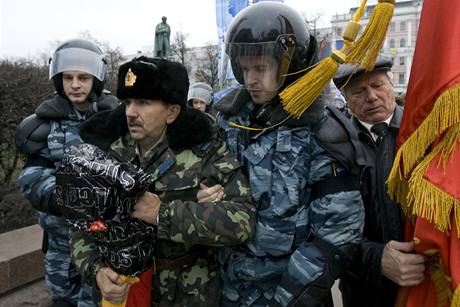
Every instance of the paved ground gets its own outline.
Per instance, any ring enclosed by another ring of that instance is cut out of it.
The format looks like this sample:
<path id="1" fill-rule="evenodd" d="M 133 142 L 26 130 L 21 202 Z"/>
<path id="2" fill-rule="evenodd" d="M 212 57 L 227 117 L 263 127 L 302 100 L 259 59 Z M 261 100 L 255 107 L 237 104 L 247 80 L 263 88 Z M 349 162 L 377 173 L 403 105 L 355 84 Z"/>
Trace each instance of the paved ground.
<path id="1" fill-rule="evenodd" d="M 44 279 L 39 280 L 31 283 L 23 287 L 7 293 L 0 295 L 0 306 L 3 307 L 46 307 L 50 306 L 50 301 L 47 288 Z"/>
<path id="2" fill-rule="evenodd" d="M 50 307 L 50 301 L 45 282 L 43 279 L 41 279 L 17 290 L 0 296 L 0 307 Z M 340 297 L 340 293 L 337 287 L 337 282 L 333 289 L 334 307 L 342 307 L 342 303 Z"/>

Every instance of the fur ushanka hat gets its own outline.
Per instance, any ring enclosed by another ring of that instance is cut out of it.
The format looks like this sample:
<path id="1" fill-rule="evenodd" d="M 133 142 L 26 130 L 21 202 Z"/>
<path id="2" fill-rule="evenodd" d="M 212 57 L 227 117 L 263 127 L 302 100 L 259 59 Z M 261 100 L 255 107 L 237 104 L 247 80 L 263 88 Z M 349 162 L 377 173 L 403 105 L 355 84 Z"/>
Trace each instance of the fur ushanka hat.
<path id="1" fill-rule="evenodd" d="M 142 56 L 121 65 L 119 69 L 118 79 L 117 94 L 119 99 L 133 98 L 144 99 L 161 100 L 166 103 L 173 104 L 177 104 L 184 108 L 186 107 L 187 95 L 189 87 L 188 75 L 185 67 L 179 63 L 160 58 L 153 58 Z"/>

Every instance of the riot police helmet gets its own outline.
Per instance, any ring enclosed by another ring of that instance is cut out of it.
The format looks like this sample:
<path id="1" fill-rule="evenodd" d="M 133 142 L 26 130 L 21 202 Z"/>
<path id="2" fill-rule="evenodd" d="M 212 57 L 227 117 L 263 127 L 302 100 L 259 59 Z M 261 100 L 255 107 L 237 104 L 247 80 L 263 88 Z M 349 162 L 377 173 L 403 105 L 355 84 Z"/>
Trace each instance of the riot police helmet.
<path id="1" fill-rule="evenodd" d="M 63 95 L 62 73 L 66 71 L 81 71 L 90 74 L 94 77 L 93 86 L 93 90 L 96 95 L 100 95 L 102 93 L 107 70 L 106 60 L 102 51 L 94 42 L 84 39 L 71 39 L 60 44 L 55 51 L 50 59 L 49 78 L 52 79 L 56 90 L 58 94 Z"/>

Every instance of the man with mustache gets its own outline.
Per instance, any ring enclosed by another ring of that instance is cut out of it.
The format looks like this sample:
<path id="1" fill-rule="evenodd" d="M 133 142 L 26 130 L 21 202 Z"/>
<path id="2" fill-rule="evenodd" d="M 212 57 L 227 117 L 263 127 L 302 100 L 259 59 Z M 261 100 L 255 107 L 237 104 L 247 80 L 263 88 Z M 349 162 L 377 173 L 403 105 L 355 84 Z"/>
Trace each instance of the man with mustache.
<path id="1" fill-rule="evenodd" d="M 152 297 L 152 306 L 219 306 L 221 287 L 217 257 L 218 247 L 241 244 L 252 236 L 255 220 L 255 210 L 252 205 L 248 185 L 238 162 L 229 152 L 223 142 L 214 138 L 212 126 L 205 113 L 187 106 L 187 95 L 189 84 L 187 72 L 182 64 L 159 58 L 140 57 L 121 65 L 119 71 L 117 95 L 123 105 L 114 111 L 96 117 L 82 127 L 81 134 L 84 140 L 114 153 L 139 166 L 152 176 L 150 188 L 137 202 L 131 216 L 158 227 Z M 77 266 L 86 280 L 101 291 L 104 298 L 114 303 L 121 303 L 128 294 L 129 286 L 121 282 L 118 274 L 105 265 L 90 237 L 82 232 L 74 232 L 71 236 L 72 252 Z M 200 186 L 216 186 L 213 190 L 200 191 Z"/>
<path id="2" fill-rule="evenodd" d="M 50 77 L 53 81 L 56 93 L 52 98 L 45 101 L 38 106 L 34 114 L 26 118 L 17 128 L 15 141 L 20 151 L 27 155 L 27 160 L 24 168 L 19 177 L 19 185 L 24 195 L 38 211 L 38 222 L 44 228 L 45 275 L 48 288 L 53 302 L 52 306 L 95 306 L 91 297 L 91 288 L 82 282 L 80 276 L 71 261 L 68 232 L 69 228 L 57 205 L 55 192 L 56 184 L 55 172 L 62 160 L 65 150 L 82 142 L 79 133 L 79 125 L 98 112 L 115 108 L 118 104 L 118 100 L 113 96 L 103 92 L 104 83 L 106 72 L 106 61 L 100 48 L 93 42 L 81 39 L 72 39 L 61 44 L 53 54 L 50 60 Z"/>
<path id="3" fill-rule="evenodd" d="M 352 116 L 351 120 L 359 132 L 359 137 L 372 166 L 366 170 L 363 182 L 362 193 L 365 206 L 365 216 L 364 239 L 361 244 L 352 267 L 345 277 L 341 279 L 340 287 L 345 307 L 389 307 L 394 305 L 399 286 L 412 286 L 421 283 L 424 277 L 424 257 L 414 252 L 413 242 L 403 242 L 403 214 L 400 206 L 390 199 L 387 193 L 386 181 L 392 166 L 395 155 L 396 140 L 402 116 L 402 108 L 396 103 L 393 85 L 393 77 L 390 71 L 393 63 L 390 59 L 382 56 L 377 59 L 374 69 L 369 72 L 365 72 L 363 67 L 354 65 L 342 65 L 334 79 L 335 84 L 342 92 L 346 98 L 348 110 Z"/>

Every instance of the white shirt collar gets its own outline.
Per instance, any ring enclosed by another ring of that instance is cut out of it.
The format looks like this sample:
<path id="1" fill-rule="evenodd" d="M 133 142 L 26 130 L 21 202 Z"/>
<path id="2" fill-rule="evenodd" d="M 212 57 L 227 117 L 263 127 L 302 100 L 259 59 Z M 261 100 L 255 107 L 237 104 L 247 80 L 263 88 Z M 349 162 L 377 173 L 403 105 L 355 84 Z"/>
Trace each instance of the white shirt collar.
<path id="1" fill-rule="evenodd" d="M 379 136 L 375 134 L 376 133 L 371 132 L 371 127 L 375 124 L 370 124 L 359 119 L 357 119 L 368 131 L 372 137 L 375 142 Z M 388 124 L 389 125 L 393 117 L 393 112 L 384 122 Z"/>

